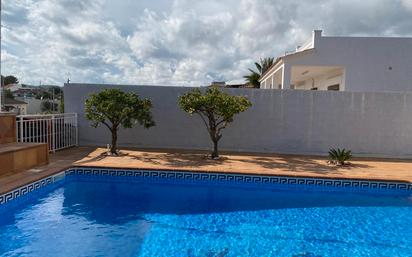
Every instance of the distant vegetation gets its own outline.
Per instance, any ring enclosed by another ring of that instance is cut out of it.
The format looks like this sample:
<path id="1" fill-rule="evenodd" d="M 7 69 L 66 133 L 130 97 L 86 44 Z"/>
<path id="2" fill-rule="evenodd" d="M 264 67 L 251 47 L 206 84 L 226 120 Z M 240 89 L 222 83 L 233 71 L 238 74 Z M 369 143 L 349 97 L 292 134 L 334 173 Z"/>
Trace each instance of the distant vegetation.
<path id="1" fill-rule="evenodd" d="M 233 120 L 236 114 L 246 111 L 252 104 L 246 97 L 240 96 L 233 96 L 221 91 L 217 87 L 212 87 L 207 89 L 203 94 L 200 89 L 195 89 L 181 96 L 178 101 L 180 108 L 184 111 L 190 114 L 197 114 L 200 116 L 206 127 L 213 144 L 213 150 L 211 156 L 212 160 L 219 158 L 218 147 L 218 143 L 222 136 L 222 130 L 226 128 Z"/>
<path id="2" fill-rule="evenodd" d="M 57 86 L 39 86 L 39 93 L 34 97 L 37 99 L 53 99 L 60 100 L 63 94 L 63 91 L 61 87 Z"/>
<path id="3" fill-rule="evenodd" d="M 244 77 L 249 84 L 256 88 L 259 88 L 260 86 L 259 80 L 262 75 L 274 64 L 274 58 L 272 57 L 265 57 L 267 58 L 260 59 L 260 63 L 255 62 L 255 66 L 257 70 L 257 71 L 254 70 L 249 68 L 250 74 L 245 76 Z"/>
<path id="4" fill-rule="evenodd" d="M 58 111 L 58 104 L 47 99 L 41 102 L 41 111 L 44 113 L 53 113 Z"/>
<path id="5" fill-rule="evenodd" d="M 2 83 L 2 85 L 6 85 L 13 84 L 18 84 L 19 82 L 17 78 L 18 77 L 16 77 L 12 75 L 5 76 L 1 75 Z"/>
<path id="6" fill-rule="evenodd" d="M 4 95 L 7 99 L 8 98 L 14 99 L 14 96 L 12 92 L 8 89 L 7 89 L 5 90 L 4 91 Z"/>
<path id="7" fill-rule="evenodd" d="M 5 97 L 13 99 L 16 97 L 32 98 L 31 97 L 42 100 L 40 107 L 42 112 L 48 113 L 59 112 L 64 113 L 64 108 L 63 91 L 61 87 L 54 85 L 47 85 L 35 86 L 22 83 L 21 82 L 20 86 L 13 90 L 13 92 L 9 89 L 5 89 L 3 92 Z M 15 84 L 19 84 L 19 81 L 17 77 L 13 75 L 3 76 L 2 74 L 1 78 L 4 86 Z"/>
<path id="8" fill-rule="evenodd" d="M 118 129 L 121 127 L 126 128 L 132 128 L 135 123 L 137 122 L 145 128 L 149 128 L 155 125 L 151 112 L 152 104 L 149 99 L 141 99 L 136 93 L 126 93 L 118 89 L 107 89 L 95 94 L 91 94 L 85 103 L 85 108 L 86 118 L 91 121 L 91 126 L 96 127 L 103 125 L 107 127 L 110 131 L 112 136 L 110 151 L 110 155 L 118 155 L 117 146 Z"/>

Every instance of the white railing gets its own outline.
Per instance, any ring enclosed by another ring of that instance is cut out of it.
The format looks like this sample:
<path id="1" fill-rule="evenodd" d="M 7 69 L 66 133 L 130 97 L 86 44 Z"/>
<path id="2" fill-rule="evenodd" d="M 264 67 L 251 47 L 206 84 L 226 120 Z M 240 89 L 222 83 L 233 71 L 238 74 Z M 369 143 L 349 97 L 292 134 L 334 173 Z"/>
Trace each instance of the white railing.
<path id="1" fill-rule="evenodd" d="M 17 115 L 16 129 L 17 141 L 20 142 L 43 143 L 47 143 L 49 151 L 53 152 L 78 145 L 78 132 L 77 113 L 65 113 L 63 114 L 31 115 Z"/>

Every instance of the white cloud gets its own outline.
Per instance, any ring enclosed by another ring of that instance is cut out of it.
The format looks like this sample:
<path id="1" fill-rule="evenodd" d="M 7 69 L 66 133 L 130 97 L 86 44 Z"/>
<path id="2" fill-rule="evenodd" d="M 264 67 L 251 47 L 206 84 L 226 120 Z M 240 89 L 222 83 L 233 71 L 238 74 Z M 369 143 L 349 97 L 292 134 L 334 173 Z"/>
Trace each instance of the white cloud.
<path id="1" fill-rule="evenodd" d="M 412 36 L 411 0 L 371 0 L 359 1 L 355 0 L 301 1 L 294 0 L 286 1 L 263 0 L 191 1 L 187 0 L 159 1 L 143 0 L 139 1 L 125 0 L 114 1 L 106 0 L 17 0 L 3 2 L 2 55 L 2 73 L 17 75 L 24 83 L 56 83 L 61 85 L 69 75 L 73 82 L 179 85 L 204 85 L 213 80 L 239 80 L 259 57 L 280 55 L 307 40 L 310 36 L 313 29 L 324 29 L 326 35 L 365 35 Z"/>
<path id="2" fill-rule="evenodd" d="M 406 7 L 408 9 L 410 10 L 408 11 L 412 11 L 412 0 L 401 0 L 401 1 L 405 8 Z"/>

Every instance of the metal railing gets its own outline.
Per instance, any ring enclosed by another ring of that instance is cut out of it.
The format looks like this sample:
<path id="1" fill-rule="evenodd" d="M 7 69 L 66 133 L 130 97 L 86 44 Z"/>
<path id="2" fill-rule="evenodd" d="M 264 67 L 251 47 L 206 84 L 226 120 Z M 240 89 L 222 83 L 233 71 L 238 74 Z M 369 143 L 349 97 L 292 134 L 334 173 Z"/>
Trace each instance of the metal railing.
<path id="1" fill-rule="evenodd" d="M 16 122 L 16 133 L 18 142 L 47 143 L 49 151 L 53 152 L 78 145 L 78 132 L 77 113 L 65 113 L 63 114 L 30 115 L 18 115 Z"/>

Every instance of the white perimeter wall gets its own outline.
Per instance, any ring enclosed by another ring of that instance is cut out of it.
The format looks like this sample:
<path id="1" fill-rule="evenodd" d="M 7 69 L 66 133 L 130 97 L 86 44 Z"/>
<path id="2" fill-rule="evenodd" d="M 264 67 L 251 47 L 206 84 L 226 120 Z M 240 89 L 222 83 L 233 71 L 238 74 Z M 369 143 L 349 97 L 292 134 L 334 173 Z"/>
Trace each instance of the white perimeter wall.
<path id="1" fill-rule="evenodd" d="M 352 150 L 358 155 L 396 157 L 412 157 L 412 93 L 377 93 L 283 90 L 244 89 L 226 89 L 230 94 L 245 95 L 253 102 L 253 107 L 236 118 L 234 122 L 224 132 L 221 142 L 221 149 L 236 151 L 261 152 L 326 154 L 330 147 L 344 147 Z M 207 149 L 211 146 L 206 130 L 198 117 L 191 117 L 177 107 L 177 98 L 192 88 L 152 86 L 116 86 L 125 91 L 133 91 L 152 99 L 154 107 L 153 111 L 157 126 L 147 130 L 138 127 L 120 132 L 119 141 L 121 146 L 156 148 Z M 104 146 L 110 142 L 110 134 L 105 127 L 94 129 L 84 117 L 84 102 L 90 93 L 111 87 L 106 85 L 70 84 L 64 87 L 66 112 L 75 112 L 79 114 L 79 145 L 97 145 Z"/>

